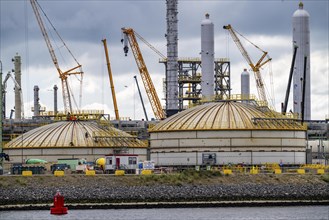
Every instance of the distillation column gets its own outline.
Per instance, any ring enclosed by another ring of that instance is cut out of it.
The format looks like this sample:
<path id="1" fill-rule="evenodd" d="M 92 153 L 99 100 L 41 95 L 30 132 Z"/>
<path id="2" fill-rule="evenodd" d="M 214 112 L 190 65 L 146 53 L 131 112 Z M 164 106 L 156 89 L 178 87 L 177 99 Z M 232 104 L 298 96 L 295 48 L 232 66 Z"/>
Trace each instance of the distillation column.
<path id="1" fill-rule="evenodd" d="M 21 99 L 21 88 L 18 88 L 15 84 L 15 119 L 21 120 L 19 119 L 23 118 L 21 116 L 22 111 L 21 106 L 22 106 Z M 21 87 L 21 58 L 17 53 L 16 55 L 12 60 L 14 63 L 14 65 L 15 79 L 19 86 Z"/>
<path id="2" fill-rule="evenodd" d="M 246 100 L 249 99 L 250 93 L 250 75 L 248 71 L 246 70 L 248 69 L 244 69 L 244 70 L 241 74 L 241 98 L 242 100 Z M 243 101 L 242 102 L 246 103 L 249 101 Z"/>
<path id="3" fill-rule="evenodd" d="M 34 111 L 33 109 L 34 113 L 34 116 L 38 116 L 40 115 L 40 111 L 39 98 L 39 88 L 36 84 L 34 87 Z"/>
<path id="4" fill-rule="evenodd" d="M 177 4 L 178 4 L 177 0 L 166 0 L 167 8 L 167 32 L 166 36 L 167 40 L 167 55 L 166 78 L 166 113 L 168 117 L 178 112 L 178 22 L 177 15 L 178 13 L 177 8 Z"/>
<path id="5" fill-rule="evenodd" d="M 307 57 L 306 68 L 305 96 L 304 113 L 305 115 L 304 120 L 311 120 L 311 99 L 310 76 L 310 38 L 309 19 L 310 15 L 307 11 L 303 9 L 303 3 L 299 3 L 299 8 L 294 13 L 292 18 L 293 34 L 293 50 L 294 48 L 294 43 L 298 46 L 297 55 L 296 53 L 295 69 L 293 77 L 293 109 L 294 113 L 298 113 L 298 117 L 301 118 L 302 109 L 302 96 L 303 86 L 304 62 L 304 58 Z"/>
<path id="6" fill-rule="evenodd" d="M 54 85 L 53 89 L 54 91 L 54 115 L 57 115 L 58 111 L 57 102 L 57 93 L 58 89 L 57 85 Z"/>
<path id="7" fill-rule="evenodd" d="M 214 95 L 214 26 L 213 22 L 209 19 L 209 15 L 208 12 L 205 16 L 205 18 L 201 23 L 201 59 L 202 73 L 202 77 L 201 86 L 203 99 L 208 100 L 212 100 Z"/>

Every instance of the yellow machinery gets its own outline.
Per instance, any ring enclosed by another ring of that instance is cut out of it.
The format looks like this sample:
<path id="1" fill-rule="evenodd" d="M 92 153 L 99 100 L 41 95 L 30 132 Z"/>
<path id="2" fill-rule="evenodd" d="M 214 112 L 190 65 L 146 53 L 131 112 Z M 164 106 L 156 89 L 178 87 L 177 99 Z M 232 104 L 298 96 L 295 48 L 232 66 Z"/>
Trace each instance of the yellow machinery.
<path id="1" fill-rule="evenodd" d="M 113 102 L 115 112 L 116 120 L 119 120 L 119 113 L 116 99 L 116 95 L 114 85 L 112 73 L 110 63 L 108 51 L 106 39 L 103 39 L 102 41 L 104 46 L 105 54 L 107 63 L 107 67 L 109 76 L 111 89 Z"/>
<path id="2" fill-rule="evenodd" d="M 122 31 L 128 40 L 134 56 L 136 62 L 139 69 L 142 80 L 148 97 L 153 111 L 156 118 L 157 119 L 162 119 L 166 118 L 164 110 L 162 108 L 160 100 L 156 92 L 154 85 L 152 81 L 145 63 L 136 38 L 134 30 L 130 28 L 122 28 Z M 125 45 L 124 49 L 126 56 L 128 52 L 128 47 L 129 46 Z M 126 39 L 125 42 L 126 44 Z"/>
<path id="3" fill-rule="evenodd" d="M 233 29 L 231 25 L 229 23 L 229 25 L 222 27 L 227 30 L 228 30 L 233 40 L 237 46 L 241 53 L 252 69 L 254 73 L 256 81 L 256 84 L 260 101 L 264 102 L 267 106 L 268 103 L 265 91 L 265 86 L 262 77 L 260 73 L 260 68 L 270 61 L 271 61 L 271 58 L 269 58 L 263 62 L 264 58 L 266 57 L 268 53 L 264 51 L 254 44 L 252 43 L 255 47 L 263 52 L 263 54 L 259 60 L 256 64 L 253 63 L 248 53 L 241 43 L 237 35 L 236 36 L 237 31 Z"/>
<path id="4" fill-rule="evenodd" d="M 65 113 L 71 112 L 73 111 L 71 102 L 71 98 L 69 86 L 67 79 L 69 75 L 78 74 L 80 74 L 82 80 L 82 75 L 83 73 L 80 65 L 73 55 L 57 32 L 56 30 L 56 32 L 62 41 L 64 45 L 74 59 L 77 64 L 77 66 L 70 69 L 64 72 L 60 69 L 57 58 L 51 43 L 44 25 L 42 19 L 38 10 L 37 3 L 40 8 L 40 6 L 36 0 L 30 0 L 33 10 L 40 28 L 46 43 L 53 62 L 59 74 L 62 84 L 62 89 Z M 78 68 L 80 70 L 76 72 L 75 72 Z M 81 94 L 80 96 L 81 99 Z M 81 89 L 80 92 L 81 93 Z"/>

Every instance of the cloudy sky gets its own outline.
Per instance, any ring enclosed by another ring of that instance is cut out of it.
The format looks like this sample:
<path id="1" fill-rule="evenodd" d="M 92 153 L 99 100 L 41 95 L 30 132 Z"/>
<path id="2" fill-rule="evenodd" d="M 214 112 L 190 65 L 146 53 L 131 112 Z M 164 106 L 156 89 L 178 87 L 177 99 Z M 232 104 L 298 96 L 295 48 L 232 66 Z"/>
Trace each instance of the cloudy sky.
<path id="1" fill-rule="evenodd" d="M 165 0 L 144 1 L 132 0 L 39 0 L 39 3 L 83 68 L 84 72 L 82 103 L 82 109 L 100 109 L 114 117 L 114 113 L 102 39 L 107 39 L 120 116 L 135 119 L 144 118 L 141 104 L 133 76 L 138 76 L 149 118 L 154 117 L 141 80 L 135 61 L 131 52 L 125 58 L 121 42 L 121 27 L 131 27 L 165 55 L 166 53 L 166 7 Z M 210 18 L 215 25 L 215 56 L 219 58 L 229 57 L 231 62 L 231 70 L 232 94 L 240 93 L 240 72 L 248 66 L 239 51 L 226 31 L 222 29 L 223 25 L 231 24 L 237 30 L 268 53 L 273 59 L 271 67 L 265 67 L 262 71 L 268 90 L 271 91 L 270 72 L 272 69 L 275 110 L 280 111 L 280 104 L 284 99 L 292 55 L 292 15 L 297 8 L 299 1 L 274 0 L 270 1 L 256 1 L 193 0 L 195 1 L 184 0 L 178 2 L 179 57 L 198 57 L 200 50 L 200 24 L 206 12 L 210 14 Z M 52 62 L 29 1 L 25 0 L 0 0 L 0 59 L 3 64 L 4 75 L 13 68 L 12 58 L 18 53 L 22 59 L 22 81 L 25 115 L 30 117 L 33 104 L 33 87 L 37 84 L 40 88 L 40 103 L 49 111 L 53 110 L 53 85 L 61 86 L 58 74 Z M 328 116 L 329 78 L 328 36 L 329 4 L 327 0 L 304 1 L 304 8 L 310 13 L 311 47 L 311 81 L 312 119 L 323 119 Z M 140 46 L 147 66 L 157 90 L 160 100 L 164 98 L 163 89 L 164 65 L 159 63 L 159 57 L 140 41 Z M 48 35 L 53 36 L 53 43 L 61 68 L 65 70 L 75 66 L 50 27 Z M 7 91 L 7 116 L 14 105 L 13 82 L 8 82 Z M 79 99 L 79 82 L 74 76 L 69 82 L 74 91 L 75 99 Z M 258 61 L 261 54 L 243 41 L 251 57 Z M 251 92 L 257 95 L 253 75 L 251 75 Z M 292 91 L 288 109 L 292 109 Z M 62 98 L 59 99 L 59 108 L 63 109 Z M 58 96 L 61 97 L 61 89 Z"/>

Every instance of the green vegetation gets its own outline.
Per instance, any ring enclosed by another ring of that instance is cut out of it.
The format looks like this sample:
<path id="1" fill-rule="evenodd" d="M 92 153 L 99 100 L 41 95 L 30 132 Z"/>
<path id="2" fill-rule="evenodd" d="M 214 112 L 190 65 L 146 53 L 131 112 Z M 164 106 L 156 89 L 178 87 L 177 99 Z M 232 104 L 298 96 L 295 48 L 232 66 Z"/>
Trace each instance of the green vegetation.
<path id="1" fill-rule="evenodd" d="M 152 175 L 139 176 L 139 180 L 141 184 L 149 185 L 158 184 L 162 184 L 179 185 L 177 186 L 182 185 L 185 183 L 192 184 L 198 182 L 199 180 L 212 179 L 212 178 L 221 176 L 221 173 L 218 171 L 201 171 L 189 170 L 185 170 L 179 173 L 168 174 Z"/>
<path id="2" fill-rule="evenodd" d="M 27 184 L 27 182 L 26 177 L 18 177 L 15 179 L 16 183 L 17 183 L 22 186 L 26 186 Z"/>
<path id="3" fill-rule="evenodd" d="M 322 180 L 328 183 L 329 183 L 329 174 L 328 173 L 321 176 L 321 178 Z"/>

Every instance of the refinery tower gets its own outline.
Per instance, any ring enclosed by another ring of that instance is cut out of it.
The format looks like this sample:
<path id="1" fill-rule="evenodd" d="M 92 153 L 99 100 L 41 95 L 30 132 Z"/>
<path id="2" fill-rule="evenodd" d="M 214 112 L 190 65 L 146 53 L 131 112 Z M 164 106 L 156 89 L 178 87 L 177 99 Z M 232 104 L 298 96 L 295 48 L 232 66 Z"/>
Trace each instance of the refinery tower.
<path id="1" fill-rule="evenodd" d="M 311 92 L 310 83 L 310 38 L 309 19 L 310 15 L 307 11 L 303 9 L 303 3 L 299 3 L 299 8 L 294 13 L 292 18 L 293 34 L 293 42 L 298 48 L 296 56 L 295 67 L 294 71 L 293 84 L 293 109 L 294 113 L 298 113 L 299 117 L 302 117 L 302 113 L 304 112 L 304 120 L 311 120 L 311 103 L 310 90 Z M 306 63 L 306 71 L 305 84 L 303 83 L 304 77 L 304 64 L 305 56 L 307 60 Z M 305 85 L 305 98 L 304 105 L 303 104 L 303 85 Z M 302 105 L 304 107 L 304 111 L 302 111 Z"/>

